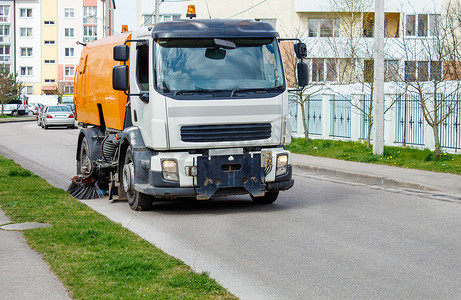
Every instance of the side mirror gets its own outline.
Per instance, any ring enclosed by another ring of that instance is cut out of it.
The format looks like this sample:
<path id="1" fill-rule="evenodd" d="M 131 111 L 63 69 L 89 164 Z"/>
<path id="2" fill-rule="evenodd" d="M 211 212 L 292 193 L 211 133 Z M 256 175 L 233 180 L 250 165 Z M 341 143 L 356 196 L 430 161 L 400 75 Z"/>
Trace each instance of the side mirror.
<path id="1" fill-rule="evenodd" d="M 298 84 L 300 87 L 304 87 L 308 85 L 309 75 L 308 69 L 308 65 L 304 62 L 298 62 L 297 65 L 297 74 Z"/>
<path id="2" fill-rule="evenodd" d="M 116 66 L 113 68 L 112 79 L 113 89 L 116 90 L 123 91 L 127 91 L 129 88 L 129 67 L 126 65 L 118 65 L 120 66 Z"/>
<path id="3" fill-rule="evenodd" d="M 116 61 L 121 61 L 125 62 L 129 60 L 129 47 L 126 45 L 118 45 L 113 47 L 113 59 Z"/>
<path id="4" fill-rule="evenodd" d="M 294 48 L 296 56 L 299 59 L 306 58 L 307 56 L 307 48 L 306 44 L 299 42 L 301 43 L 294 44 Z"/>

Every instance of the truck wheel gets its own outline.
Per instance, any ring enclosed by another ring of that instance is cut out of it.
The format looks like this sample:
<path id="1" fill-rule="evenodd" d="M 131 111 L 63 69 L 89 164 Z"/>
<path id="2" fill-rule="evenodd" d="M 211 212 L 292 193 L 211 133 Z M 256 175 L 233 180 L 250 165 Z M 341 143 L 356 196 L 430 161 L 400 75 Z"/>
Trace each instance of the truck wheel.
<path id="1" fill-rule="evenodd" d="M 264 196 L 260 197 L 255 197 L 251 195 L 251 197 L 254 203 L 259 204 L 271 204 L 276 201 L 277 198 L 279 194 L 278 190 L 274 192 L 266 192 Z"/>
<path id="2" fill-rule="evenodd" d="M 79 155 L 79 159 L 77 161 L 77 175 L 81 175 L 85 178 L 87 178 L 91 175 L 92 171 L 92 164 L 90 158 L 90 153 L 88 144 L 86 136 L 84 136 L 82 141 L 78 150 Z"/>
<path id="3" fill-rule="evenodd" d="M 128 203 L 133 210 L 137 211 L 141 211 L 148 210 L 152 209 L 153 203 L 153 198 L 150 196 L 139 192 L 135 190 L 134 185 L 134 166 L 132 152 L 131 148 L 128 148 L 126 152 L 125 157 L 124 163 L 122 171 L 122 183 L 124 191 L 126 192 Z"/>

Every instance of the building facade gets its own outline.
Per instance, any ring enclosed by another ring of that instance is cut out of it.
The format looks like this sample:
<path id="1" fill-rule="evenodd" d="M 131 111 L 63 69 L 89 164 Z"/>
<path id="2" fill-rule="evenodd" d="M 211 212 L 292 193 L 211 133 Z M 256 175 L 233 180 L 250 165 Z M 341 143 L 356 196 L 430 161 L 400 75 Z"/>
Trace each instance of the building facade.
<path id="1" fill-rule="evenodd" d="M 8 26 L 14 27 L 14 34 L 11 45 L 9 62 L 18 75 L 24 86 L 23 93 L 29 95 L 52 94 L 73 94 L 73 79 L 82 48 L 78 43 L 87 43 L 111 34 L 113 21 L 113 2 L 108 0 L 17 0 L 15 1 L 2 1 L 12 3 L 10 13 L 15 16 L 16 23 Z"/>

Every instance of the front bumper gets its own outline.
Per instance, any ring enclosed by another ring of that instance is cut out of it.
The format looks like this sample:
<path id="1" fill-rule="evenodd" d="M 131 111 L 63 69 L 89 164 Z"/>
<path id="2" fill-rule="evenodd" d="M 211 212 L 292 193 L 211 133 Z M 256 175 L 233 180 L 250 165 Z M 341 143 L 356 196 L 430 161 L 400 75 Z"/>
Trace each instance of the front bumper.
<path id="1" fill-rule="evenodd" d="M 287 190 L 293 186 L 292 171 L 291 163 L 287 166 L 285 174 L 275 176 L 276 167 L 270 168 L 261 163 L 261 152 L 254 152 L 226 154 L 208 156 L 185 153 L 160 153 L 151 157 L 150 168 L 146 168 L 145 183 L 135 179 L 135 188 L 140 192 L 160 198 L 194 197 L 200 200 L 205 200 L 217 195 L 227 195 L 250 194 L 256 197 L 264 196 L 265 192 Z M 166 158 L 178 161 L 179 181 L 166 180 L 162 174 L 161 161 Z M 278 154 L 284 153 L 289 155 L 289 152 L 280 148 L 270 149 L 275 161 Z M 196 168 L 197 173 L 193 176 L 186 173 L 191 167 Z"/>

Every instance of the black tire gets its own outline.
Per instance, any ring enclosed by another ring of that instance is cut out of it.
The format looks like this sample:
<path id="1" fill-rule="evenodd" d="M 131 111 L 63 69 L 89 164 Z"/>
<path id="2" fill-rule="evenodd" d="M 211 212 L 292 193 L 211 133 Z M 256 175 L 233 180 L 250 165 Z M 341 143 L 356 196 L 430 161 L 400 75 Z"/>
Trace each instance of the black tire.
<path id="1" fill-rule="evenodd" d="M 77 168 L 77 175 L 80 175 L 86 178 L 90 177 L 92 174 L 92 165 L 90 156 L 90 152 L 87 139 L 85 135 L 80 144 L 79 149 L 77 149 L 78 153 Z"/>
<path id="2" fill-rule="evenodd" d="M 271 204 L 275 202 L 279 194 L 279 191 L 275 191 L 273 192 L 266 192 L 264 196 L 260 197 L 255 197 L 251 195 L 251 197 L 254 203 L 257 204 Z"/>
<path id="3" fill-rule="evenodd" d="M 46 130 L 49 128 L 48 125 L 43 125 L 43 128 Z"/>
<path id="4" fill-rule="evenodd" d="M 153 206 L 153 197 L 139 192 L 134 189 L 134 168 L 132 152 L 131 148 L 128 148 L 126 152 L 123 167 L 121 173 L 121 187 L 125 190 L 128 202 L 130 208 L 136 211 L 142 211 L 151 210 Z"/>

